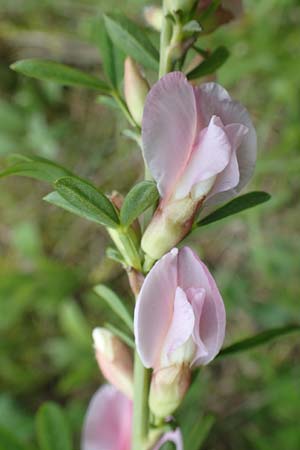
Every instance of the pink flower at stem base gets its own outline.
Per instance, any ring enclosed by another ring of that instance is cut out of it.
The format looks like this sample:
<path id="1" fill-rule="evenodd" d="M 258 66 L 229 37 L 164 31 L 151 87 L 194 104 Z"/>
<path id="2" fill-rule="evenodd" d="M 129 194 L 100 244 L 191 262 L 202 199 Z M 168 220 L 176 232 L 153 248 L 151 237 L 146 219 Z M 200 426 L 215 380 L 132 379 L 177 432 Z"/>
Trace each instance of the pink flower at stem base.
<path id="1" fill-rule="evenodd" d="M 82 436 L 81 450 L 131 450 L 132 430 L 133 408 L 132 401 L 120 392 L 110 385 L 104 385 L 94 394 L 89 405 L 84 424 Z M 165 433 L 158 442 L 151 445 L 143 450 L 158 450 L 165 442 L 170 441 L 174 442 L 177 450 L 183 450 L 182 437 L 179 429 Z"/>
<path id="2" fill-rule="evenodd" d="M 174 72 L 166 75 L 153 86 L 147 97 L 144 110 L 142 126 L 142 138 L 144 158 L 152 176 L 157 183 L 161 198 L 159 206 L 142 239 L 142 248 L 152 259 L 158 259 L 178 243 L 189 231 L 199 207 L 207 208 L 231 199 L 246 185 L 252 175 L 256 159 L 256 134 L 246 109 L 239 103 L 232 100 L 226 90 L 216 83 L 206 83 L 198 87 L 192 86 L 181 72 Z"/>
<path id="3" fill-rule="evenodd" d="M 190 369 L 201 365 L 205 365 L 212 361 L 219 352 L 224 340 L 226 319 L 223 301 L 212 275 L 191 249 L 185 247 L 179 250 L 174 249 L 167 254 L 157 262 L 146 277 L 136 303 L 134 322 L 135 337 L 137 349 L 144 366 L 154 370 L 150 392 L 150 407 L 155 415 L 162 417 L 172 413 L 180 403 L 189 385 Z"/>

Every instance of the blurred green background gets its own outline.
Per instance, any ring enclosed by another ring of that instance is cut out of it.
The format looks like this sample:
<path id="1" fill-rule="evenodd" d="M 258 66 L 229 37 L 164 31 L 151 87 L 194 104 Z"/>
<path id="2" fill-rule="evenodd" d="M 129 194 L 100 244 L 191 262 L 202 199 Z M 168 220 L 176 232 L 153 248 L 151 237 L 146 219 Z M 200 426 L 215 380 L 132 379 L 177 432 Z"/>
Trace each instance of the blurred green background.
<path id="1" fill-rule="evenodd" d="M 79 447 L 80 427 L 89 398 L 102 381 L 93 356 L 91 329 L 107 320 L 114 321 L 102 302 L 90 290 L 94 283 L 106 283 L 129 303 L 127 281 L 120 268 L 104 256 L 108 238 L 101 228 L 44 203 L 41 199 L 49 190 L 44 184 L 29 179 L 13 178 L 0 180 L 0 426 L 12 432 L 24 443 L 32 443 L 34 432 L 34 414 L 44 400 L 54 400 L 65 407 L 73 432 L 75 448 Z M 215 275 L 227 307 L 228 322 L 226 342 L 229 343 L 268 328 L 299 320 L 299 282 L 300 252 L 299 226 L 300 114 L 300 6 L 298 0 L 250 0 L 246 2 L 246 14 L 239 22 L 231 24 L 204 38 L 202 45 L 209 48 L 224 44 L 231 50 L 231 57 L 219 73 L 219 81 L 250 110 L 258 131 L 259 149 L 257 169 L 249 190 L 259 189 L 269 191 L 273 197 L 271 202 L 202 230 L 190 241 L 205 259 Z M 89 177 L 106 191 L 116 189 L 123 193 L 142 175 L 142 161 L 138 148 L 121 133 L 127 123 L 120 114 L 96 102 L 95 94 L 85 90 L 65 88 L 20 76 L 9 70 L 9 64 L 24 57 L 45 57 L 73 65 L 96 74 L 101 74 L 101 59 L 90 37 L 93 18 L 102 11 L 121 9 L 142 22 L 142 7 L 147 2 L 135 0 L 0 0 L 0 163 L 2 168 L 9 153 L 36 154 L 61 162 L 82 176 Z M 280 339 L 263 348 L 213 364 L 204 370 L 179 413 L 185 420 L 185 430 L 194 423 L 201 431 L 201 414 L 210 414 L 217 417 L 202 448 L 209 450 L 300 450 L 300 353 L 299 336 L 295 335 Z"/>

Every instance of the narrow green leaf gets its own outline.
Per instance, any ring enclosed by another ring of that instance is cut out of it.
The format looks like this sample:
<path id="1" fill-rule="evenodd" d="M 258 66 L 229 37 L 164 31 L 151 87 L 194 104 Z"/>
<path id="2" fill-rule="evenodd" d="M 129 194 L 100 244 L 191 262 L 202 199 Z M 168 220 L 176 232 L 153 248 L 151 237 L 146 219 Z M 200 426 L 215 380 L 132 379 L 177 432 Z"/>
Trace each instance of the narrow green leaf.
<path id="1" fill-rule="evenodd" d="M 195 228 L 207 225 L 243 211 L 246 210 L 270 200 L 271 196 L 267 193 L 262 191 L 255 191 L 248 193 L 234 199 L 207 216 L 201 220 L 196 224 Z"/>
<path id="2" fill-rule="evenodd" d="M 107 247 L 106 252 L 106 256 L 110 259 L 114 261 L 123 265 L 124 263 L 125 265 L 124 259 L 119 251 L 115 248 L 111 247 Z"/>
<path id="3" fill-rule="evenodd" d="M 0 427 L 0 450 L 26 450 L 29 448 L 28 447 L 21 443 L 15 436 L 11 431 L 1 426 Z"/>
<path id="4" fill-rule="evenodd" d="M 193 424 L 195 425 L 189 427 L 188 435 L 185 440 L 185 448 L 192 450 L 200 450 L 205 442 L 215 422 L 215 417 L 211 415 L 208 415 L 204 417 L 203 416 Z"/>
<path id="5" fill-rule="evenodd" d="M 130 347 L 130 348 L 135 349 L 135 344 L 133 339 L 125 333 L 118 328 L 109 323 L 107 323 L 103 326 L 106 328 L 110 331 L 116 336 L 120 338 L 124 343 Z"/>
<path id="6" fill-rule="evenodd" d="M 233 344 L 225 348 L 219 353 L 218 358 L 220 358 L 242 352 L 247 351 L 251 349 L 267 343 L 273 340 L 278 337 L 298 331 L 300 331 L 300 325 L 293 324 L 264 331 L 254 336 L 244 339 Z"/>
<path id="7" fill-rule="evenodd" d="M 75 344 L 81 345 L 82 347 L 89 348 L 91 343 L 91 330 L 88 322 L 86 318 L 80 308 L 78 304 L 71 300 L 69 301 L 65 301 L 61 306 L 59 310 L 59 318 L 62 330 L 71 340 Z"/>
<path id="8" fill-rule="evenodd" d="M 54 184 L 57 191 L 64 200 L 71 205 L 69 211 L 105 226 L 114 228 L 118 226 L 119 220 L 116 212 L 112 204 L 106 196 L 98 191 L 96 188 L 87 182 L 74 177 L 64 177 L 57 180 Z"/>
<path id="9" fill-rule="evenodd" d="M 142 181 L 133 187 L 127 195 L 125 199 L 120 212 L 120 216 L 121 222 L 124 226 L 128 226 L 140 215 L 147 209 L 152 205 L 156 203 L 159 198 L 159 194 L 155 183 L 151 181 Z"/>
<path id="10" fill-rule="evenodd" d="M 72 175 L 72 172 L 60 165 L 52 161 L 37 156 L 27 157 L 20 155 L 15 155 L 15 160 L 20 162 L 17 162 L 0 173 L 0 178 L 12 175 L 24 176 L 52 183 L 56 181 L 59 178 Z"/>
<path id="11" fill-rule="evenodd" d="M 158 70 L 159 53 L 148 38 L 143 30 L 139 28 L 136 24 L 124 16 L 118 14 L 104 15 L 105 25 L 109 35 L 114 44 L 126 54 L 132 57 L 137 61 L 144 66 L 154 70 Z"/>
<path id="12" fill-rule="evenodd" d="M 38 443 L 41 450 L 72 450 L 70 430 L 63 411 L 56 403 L 48 402 L 40 407 L 36 417 L 36 428 Z"/>
<path id="13" fill-rule="evenodd" d="M 99 49 L 101 57 L 104 72 L 107 78 L 115 89 L 117 89 L 120 81 L 121 81 L 123 73 L 124 54 L 121 53 L 119 49 L 114 46 L 106 30 L 104 22 L 103 17 L 95 19 L 93 25 L 92 40 Z"/>
<path id="14" fill-rule="evenodd" d="M 215 72 L 223 65 L 228 58 L 230 54 L 228 50 L 224 46 L 220 46 L 209 55 L 204 61 L 200 63 L 197 67 L 187 74 L 187 78 L 191 80 L 199 78 Z"/>
<path id="15" fill-rule="evenodd" d="M 104 93 L 109 93 L 111 88 L 103 81 L 89 74 L 83 72 L 75 68 L 64 65 L 56 62 L 40 59 L 25 59 L 16 62 L 10 66 L 12 70 L 37 79 L 51 81 L 67 86 L 79 86 L 98 90 Z"/>
<path id="16" fill-rule="evenodd" d="M 100 284 L 94 287 L 94 292 L 102 298 L 104 299 L 107 304 L 115 314 L 123 320 L 123 321 L 132 332 L 133 328 L 133 323 L 132 318 L 121 299 L 110 289 L 102 284 Z"/>

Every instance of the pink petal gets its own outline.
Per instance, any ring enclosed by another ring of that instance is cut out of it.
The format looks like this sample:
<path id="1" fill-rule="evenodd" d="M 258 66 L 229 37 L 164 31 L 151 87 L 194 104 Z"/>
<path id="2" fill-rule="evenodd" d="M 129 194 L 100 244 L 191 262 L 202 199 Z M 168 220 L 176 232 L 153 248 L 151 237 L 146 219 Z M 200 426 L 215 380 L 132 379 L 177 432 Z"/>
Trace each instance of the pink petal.
<path id="1" fill-rule="evenodd" d="M 203 129 L 200 134 L 199 141 L 195 146 L 190 159 L 184 172 L 176 188 L 176 193 L 175 195 L 177 199 L 183 198 L 189 194 L 196 183 L 206 180 L 220 173 L 228 164 L 231 154 L 231 145 L 221 121 L 217 116 L 212 116 L 212 117 L 207 128 Z"/>
<path id="2" fill-rule="evenodd" d="M 222 201 L 226 201 L 235 196 L 247 183 L 251 177 L 255 166 L 257 147 L 257 142 L 256 133 L 248 113 L 246 109 L 239 103 L 232 100 L 225 89 L 215 83 L 206 83 L 195 89 L 199 117 L 204 126 L 207 126 L 212 116 L 217 115 L 225 126 L 235 124 L 240 124 L 245 126 L 248 130 L 247 134 L 243 135 L 236 151 L 237 159 L 239 168 L 240 178 L 238 185 L 233 189 L 229 189 L 226 193 L 216 194 L 218 197 L 218 203 Z M 205 203 L 205 207 L 217 203 L 212 195 Z"/>
<path id="3" fill-rule="evenodd" d="M 179 450 L 183 450 L 183 441 L 181 433 L 179 428 L 176 429 L 176 430 L 165 433 L 153 450 L 159 450 L 164 443 L 168 442 L 172 442 L 176 445 L 176 449 Z"/>
<path id="4" fill-rule="evenodd" d="M 195 323 L 193 333 L 193 338 L 197 348 L 196 354 L 192 364 L 201 357 L 205 357 L 209 354 L 206 347 L 200 336 L 200 322 L 204 304 L 206 295 L 205 289 L 201 288 L 195 289 L 191 287 L 188 291 L 188 298 L 192 305 L 195 317 Z"/>
<path id="5" fill-rule="evenodd" d="M 210 291 L 210 285 L 203 267 L 204 265 L 198 258 L 192 250 L 188 247 L 184 247 L 179 251 L 178 258 L 178 285 L 186 292 L 188 292 L 189 288 L 201 288 L 206 290 L 204 291 Z"/>
<path id="6" fill-rule="evenodd" d="M 231 157 L 229 163 L 222 173 L 219 174 L 210 193 L 207 199 L 209 199 L 214 196 L 214 198 L 210 204 L 219 203 L 222 198 L 226 195 L 226 191 L 230 190 L 237 193 L 235 189 L 239 185 L 240 177 L 238 162 L 236 152 L 241 144 L 244 137 L 248 132 L 248 128 L 243 125 L 239 124 L 232 124 L 225 127 L 227 135 L 231 143 L 232 148 L 232 152 Z"/>
<path id="7" fill-rule="evenodd" d="M 164 343 L 163 354 L 168 358 L 172 352 L 185 343 L 191 336 L 194 328 L 195 318 L 194 314 L 193 309 L 186 296 L 185 292 L 179 287 L 177 287 L 175 296 L 174 305 L 174 309 L 173 314 L 172 321 L 170 326 Z"/>
<path id="8" fill-rule="evenodd" d="M 130 450 L 131 444 L 132 410 L 132 402 L 128 399 L 111 385 L 104 385 L 94 395 L 89 405 L 85 419 L 82 437 L 82 450 Z"/>
<path id="9" fill-rule="evenodd" d="M 158 188 L 162 197 L 165 197 L 171 193 L 173 187 L 183 171 L 191 153 L 197 127 L 197 113 L 194 92 L 193 88 L 182 73 L 178 72 L 174 72 L 166 75 L 157 82 L 152 88 L 146 99 L 142 124 L 142 137 L 144 157 L 152 175 L 158 184 Z"/>
<path id="10" fill-rule="evenodd" d="M 177 258 L 178 250 L 174 249 L 157 262 L 146 277 L 136 303 L 134 319 L 134 327 L 136 344 L 138 352 L 145 367 L 153 367 L 160 357 L 163 343 L 168 331 L 169 326 L 173 315 L 173 307 L 177 283 Z"/>
<path id="11" fill-rule="evenodd" d="M 179 284 L 187 293 L 189 288 L 200 288 L 205 289 L 206 294 L 204 303 L 202 307 L 200 320 L 199 331 L 200 338 L 206 349 L 208 355 L 199 357 L 194 363 L 195 366 L 209 363 L 219 352 L 224 340 L 225 335 L 226 315 L 223 301 L 216 284 L 211 274 L 203 262 L 201 262 L 193 251 L 187 247 L 185 247 L 179 251 L 178 262 L 178 274 Z"/>

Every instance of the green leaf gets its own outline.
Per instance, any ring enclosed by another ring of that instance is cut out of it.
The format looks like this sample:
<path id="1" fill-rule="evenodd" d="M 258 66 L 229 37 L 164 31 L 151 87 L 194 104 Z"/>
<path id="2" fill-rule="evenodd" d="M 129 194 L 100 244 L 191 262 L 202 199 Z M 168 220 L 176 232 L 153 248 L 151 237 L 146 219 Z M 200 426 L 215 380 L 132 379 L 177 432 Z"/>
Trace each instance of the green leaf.
<path id="1" fill-rule="evenodd" d="M 188 436 L 185 440 L 185 448 L 192 450 L 200 450 L 205 442 L 216 420 L 214 416 L 210 415 L 204 416 L 206 417 L 201 416 L 199 420 L 194 423 L 194 425 L 189 427 Z"/>
<path id="2" fill-rule="evenodd" d="M 133 323 L 132 318 L 127 309 L 124 305 L 121 299 L 110 289 L 102 284 L 98 284 L 100 285 L 95 286 L 93 290 L 98 295 L 104 299 L 107 304 L 115 314 L 123 320 L 123 321 L 132 332 L 133 328 Z"/>
<path id="3" fill-rule="evenodd" d="M 66 335 L 70 338 L 72 342 L 86 348 L 90 348 L 91 340 L 91 330 L 86 318 L 85 317 L 78 304 L 73 301 L 65 301 L 62 305 L 59 311 L 59 317 L 62 329 Z"/>
<path id="4" fill-rule="evenodd" d="M 1 426 L 0 427 L 0 450 L 27 450 L 28 448 L 18 440 L 12 432 Z"/>
<path id="5" fill-rule="evenodd" d="M 110 82 L 113 87 L 117 89 L 120 82 L 122 78 L 123 72 L 124 55 L 120 51 L 119 49 L 114 46 L 106 30 L 103 18 L 96 18 L 93 24 L 93 29 L 92 38 L 95 44 L 99 48 L 103 66 L 104 72 L 107 78 Z"/>
<path id="6" fill-rule="evenodd" d="M 119 220 L 113 205 L 105 195 L 101 193 L 93 186 L 87 182 L 74 177 L 64 177 L 57 180 L 54 184 L 56 189 L 60 195 L 70 206 L 69 211 L 87 219 L 108 227 L 114 228 L 118 226 Z M 45 199 L 49 202 L 49 197 Z M 63 205 L 58 205 L 63 207 Z"/>
<path id="7" fill-rule="evenodd" d="M 133 339 L 125 333 L 118 328 L 109 323 L 107 323 L 103 326 L 110 331 L 115 335 L 121 339 L 124 343 L 130 347 L 130 348 L 135 349 L 135 344 Z"/>
<path id="8" fill-rule="evenodd" d="M 223 65 L 228 58 L 230 54 L 228 50 L 224 46 L 220 46 L 209 55 L 204 61 L 200 63 L 197 67 L 187 74 L 187 78 L 191 80 L 199 78 L 215 72 Z"/>
<path id="9" fill-rule="evenodd" d="M 106 83 L 98 78 L 74 68 L 56 62 L 39 59 L 25 59 L 16 62 L 10 66 L 14 71 L 19 72 L 25 75 L 42 80 L 51 81 L 67 86 L 79 86 L 98 90 L 104 93 L 110 93 L 110 88 Z"/>
<path id="10" fill-rule="evenodd" d="M 262 191 L 255 191 L 248 193 L 234 199 L 218 209 L 201 220 L 196 224 L 195 228 L 207 225 L 243 211 L 246 210 L 270 200 L 271 196 L 267 193 Z"/>
<path id="11" fill-rule="evenodd" d="M 37 438 L 40 450 L 72 450 L 70 430 L 63 411 L 59 406 L 52 402 L 48 402 L 40 407 L 36 417 L 36 426 Z"/>
<path id="12" fill-rule="evenodd" d="M 27 157 L 20 155 L 15 155 L 15 160 L 20 162 L 17 162 L 0 173 L 0 178 L 12 175 L 24 176 L 52 183 L 58 179 L 63 177 L 72 175 L 72 172 L 60 165 L 52 161 L 37 156 Z"/>
<path id="13" fill-rule="evenodd" d="M 300 331 L 300 325 L 294 324 L 290 325 L 267 330 L 256 335 L 242 340 L 235 343 L 225 348 L 219 353 L 218 358 L 233 355 L 233 354 L 243 352 L 267 343 L 273 340 L 278 337 L 298 331 Z"/>
<path id="14" fill-rule="evenodd" d="M 138 62 L 144 66 L 154 70 L 158 70 L 159 53 L 148 38 L 143 30 L 139 28 L 136 24 L 124 16 L 118 14 L 104 15 L 105 25 L 109 35 L 114 44 L 126 54 L 132 57 Z"/>
<path id="15" fill-rule="evenodd" d="M 125 199 L 121 209 L 120 214 L 121 223 L 125 226 L 129 226 L 134 220 L 159 199 L 159 194 L 155 183 L 151 181 L 142 181 L 133 187 L 127 195 Z"/>
<path id="16" fill-rule="evenodd" d="M 106 256 L 110 259 L 114 261 L 123 265 L 124 263 L 125 265 L 124 259 L 119 251 L 115 248 L 111 247 L 107 247 L 106 252 Z"/>

